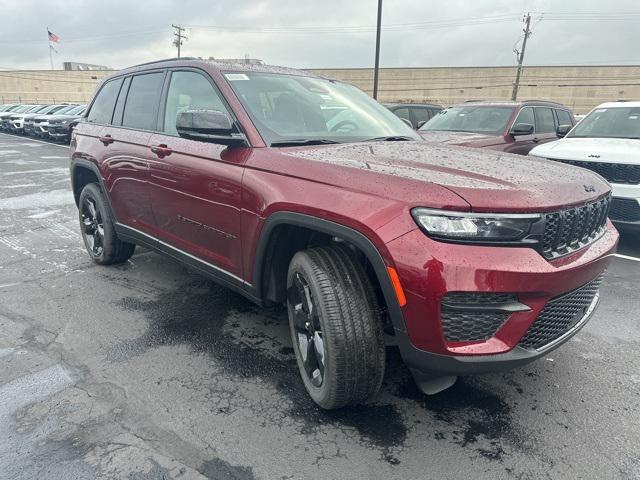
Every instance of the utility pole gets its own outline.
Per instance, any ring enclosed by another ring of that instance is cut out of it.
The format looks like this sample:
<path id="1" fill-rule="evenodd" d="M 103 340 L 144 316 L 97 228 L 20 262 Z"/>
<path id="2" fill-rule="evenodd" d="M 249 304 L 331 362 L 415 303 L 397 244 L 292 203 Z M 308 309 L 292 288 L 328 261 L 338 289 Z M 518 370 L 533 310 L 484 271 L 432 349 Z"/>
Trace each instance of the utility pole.
<path id="1" fill-rule="evenodd" d="M 177 48 L 177 57 L 180 58 L 181 54 L 181 47 L 183 39 L 187 41 L 188 37 L 182 33 L 185 29 L 181 26 L 172 24 L 172 26 L 176 31 L 174 32 L 174 36 L 176 37 L 173 43 Z"/>
<path id="2" fill-rule="evenodd" d="M 377 21 L 376 43 L 375 54 L 374 78 L 373 83 L 373 98 L 377 100 L 378 88 L 379 64 L 380 45 L 381 29 L 382 7 L 382 0 L 378 0 Z"/>
<path id="3" fill-rule="evenodd" d="M 530 28 L 531 16 L 528 12 L 524 20 L 525 22 L 524 36 L 523 40 L 522 49 L 519 53 L 517 49 L 515 51 L 518 57 L 518 64 L 516 77 L 512 93 L 512 100 L 515 101 L 517 97 L 519 86 L 522 70 L 524 57 L 528 38 L 531 36 L 531 32 Z"/>

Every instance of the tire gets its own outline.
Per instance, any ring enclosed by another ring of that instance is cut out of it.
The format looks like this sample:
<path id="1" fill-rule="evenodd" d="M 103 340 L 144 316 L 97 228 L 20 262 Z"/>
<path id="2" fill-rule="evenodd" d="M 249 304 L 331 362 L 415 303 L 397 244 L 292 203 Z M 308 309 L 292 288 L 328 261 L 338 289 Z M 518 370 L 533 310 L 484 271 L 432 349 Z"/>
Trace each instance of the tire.
<path id="1" fill-rule="evenodd" d="M 89 183 L 83 189 L 79 198 L 79 217 L 80 227 L 85 247 L 91 258 L 96 263 L 102 265 L 110 265 L 124 263 L 134 254 L 135 244 L 121 241 L 117 237 L 108 205 L 100 188 L 96 183 Z"/>
<path id="2" fill-rule="evenodd" d="M 291 334 L 299 371 L 307 391 L 315 403 L 323 409 L 334 409 L 366 402 L 376 395 L 379 390 L 383 379 L 385 366 L 385 350 L 381 316 L 372 284 L 362 266 L 346 246 L 340 245 L 318 247 L 296 253 L 290 263 L 287 278 L 287 307 Z"/>

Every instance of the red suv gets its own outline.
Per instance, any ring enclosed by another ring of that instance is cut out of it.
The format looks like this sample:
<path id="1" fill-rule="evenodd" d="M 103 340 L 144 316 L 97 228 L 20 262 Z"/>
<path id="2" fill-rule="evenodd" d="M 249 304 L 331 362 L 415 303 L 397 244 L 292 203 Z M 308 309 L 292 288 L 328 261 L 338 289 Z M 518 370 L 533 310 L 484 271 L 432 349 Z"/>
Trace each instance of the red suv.
<path id="1" fill-rule="evenodd" d="M 561 104 L 543 101 L 495 102 L 483 101 L 471 101 L 458 105 L 454 105 L 443 110 L 420 128 L 419 133 L 427 141 L 446 144 L 491 149 L 511 153 L 525 155 L 537 145 L 556 140 L 567 134 L 576 123 L 572 111 Z"/>
<path id="2" fill-rule="evenodd" d="M 180 59 L 155 62 L 120 71 L 102 82 L 84 117 L 72 133 L 71 176 L 84 241 L 90 257 L 102 266 L 127 261 L 138 244 L 168 255 L 259 304 L 285 304 L 300 375 L 312 399 L 323 408 L 335 408 L 366 401 L 377 392 L 383 379 L 386 345 L 396 345 L 419 386 L 429 394 L 447 387 L 460 375 L 520 366 L 541 356 L 566 341 L 587 322 L 597 304 L 599 284 L 619 238 L 607 217 L 611 188 L 601 177 L 582 169 L 558 163 L 426 143 L 390 111 L 353 86 L 293 69 Z"/>

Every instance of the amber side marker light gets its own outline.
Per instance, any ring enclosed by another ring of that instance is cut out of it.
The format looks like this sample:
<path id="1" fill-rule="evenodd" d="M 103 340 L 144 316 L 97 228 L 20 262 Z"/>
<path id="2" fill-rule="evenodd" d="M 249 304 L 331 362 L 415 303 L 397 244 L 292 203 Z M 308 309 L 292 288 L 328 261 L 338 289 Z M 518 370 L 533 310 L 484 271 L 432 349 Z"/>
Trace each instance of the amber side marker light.
<path id="1" fill-rule="evenodd" d="M 388 273 L 395 291 L 396 296 L 400 307 L 406 306 L 406 298 L 397 273 L 396 269 L 392 267 L 387 267 Z"/>

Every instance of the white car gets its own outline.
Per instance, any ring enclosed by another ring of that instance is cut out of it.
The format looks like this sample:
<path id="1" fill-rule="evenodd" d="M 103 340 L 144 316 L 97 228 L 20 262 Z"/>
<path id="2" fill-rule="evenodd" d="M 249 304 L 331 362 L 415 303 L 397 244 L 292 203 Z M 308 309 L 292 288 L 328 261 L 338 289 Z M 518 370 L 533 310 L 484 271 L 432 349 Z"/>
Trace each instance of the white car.
<path id="1" fill-rule="evenodd" d="M 640 102 L 612 102 L 600 105 L 594 109 L 561 140 L 540 145 L 531 150 L 530 156 L 545 158 L 589 169 L 599 174 L 611 183 L 613 190 L 613 198 L 609 218 L 619 227 L 640 231 Z"/>

